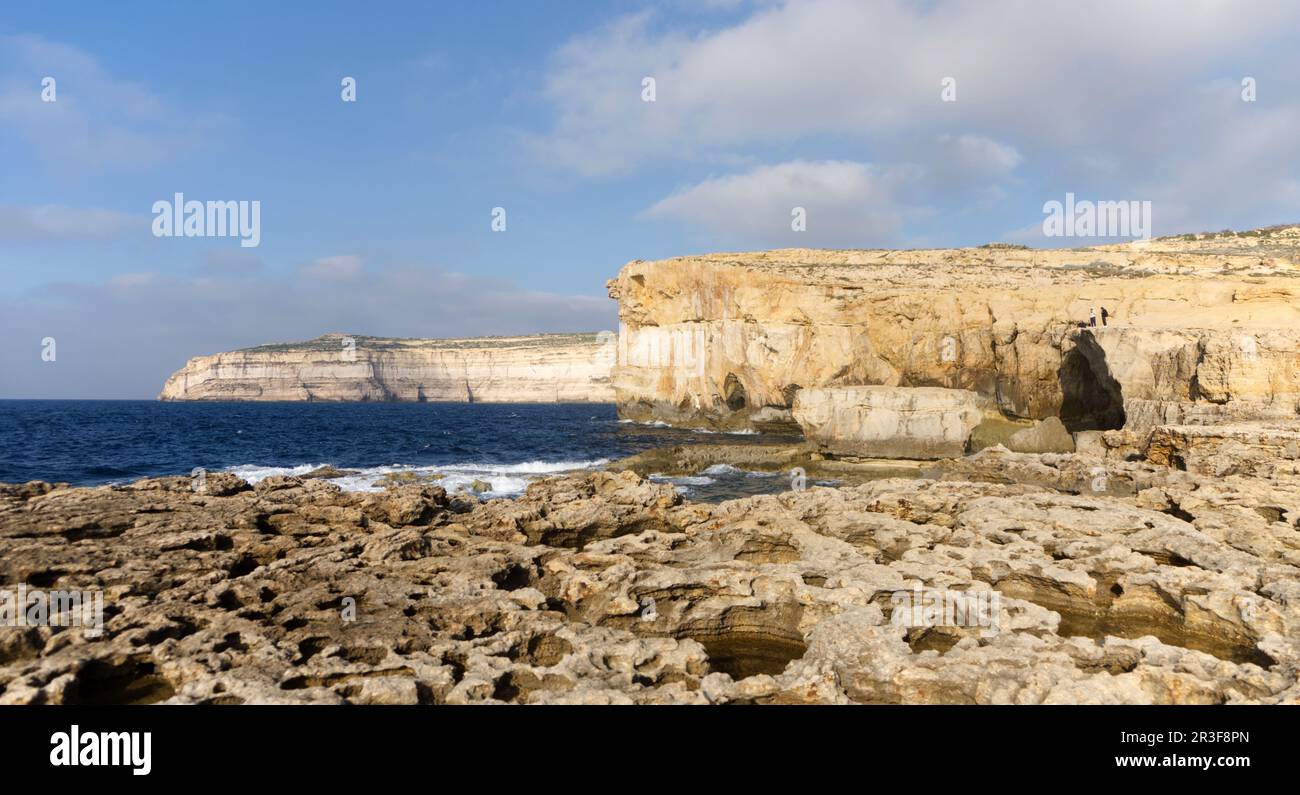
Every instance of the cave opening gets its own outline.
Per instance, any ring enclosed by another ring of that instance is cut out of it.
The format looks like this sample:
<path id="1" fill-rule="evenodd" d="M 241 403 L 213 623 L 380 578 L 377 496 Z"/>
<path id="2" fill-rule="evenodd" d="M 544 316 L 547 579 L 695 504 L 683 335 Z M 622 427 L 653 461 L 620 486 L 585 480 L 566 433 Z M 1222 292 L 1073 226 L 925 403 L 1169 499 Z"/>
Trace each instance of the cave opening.
<path id="1" fill-rule="evenodd" d="M 1120 384 L 1111 376 L 1104 352 L 1090 332 L 1082 332 L 1074 338 L 1075 347 L 1064 356 L 1058 374 L 1063 397 L 1060 413 L 1060 420 L 1070 432 L 1120 429 L 1126 421 Z"/>
<path id="2" fill-rule="evenodd" d="M 724 402 L 731 411 L 741 411 L 747 404 L 747 395 L 744 386 L 734 373 L 728 373 L 724 382 L 723 391 Z"/>

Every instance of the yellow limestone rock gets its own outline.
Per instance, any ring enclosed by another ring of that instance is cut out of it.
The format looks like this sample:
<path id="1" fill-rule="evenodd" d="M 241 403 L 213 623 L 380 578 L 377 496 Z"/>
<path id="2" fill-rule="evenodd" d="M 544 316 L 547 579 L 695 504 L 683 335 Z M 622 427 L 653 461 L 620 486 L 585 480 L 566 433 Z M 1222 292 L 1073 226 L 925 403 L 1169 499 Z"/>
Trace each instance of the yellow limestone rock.
<path id="1" fill-rule="evenodd" d="M 807 437 L 821 449 L 841 454 L 885 458 L 935 459 L 962 456 L 972 431 L 985 417 L 984 400 L 972 391 L 931 387 L 907 388 L 876 386 L 804 389 L 795 396 L 793 414 Z"/>
<path id="2" fill-rule="evenodd" d="M 277 344 L 194 358 L 167 380 L 159 400 L 522 402 L 613 402 L 609 373 L 614 360 L 616 344 L 612 333 L 596 334 L 559 334 L 471 339 L 396 339 L 330 334 L 308 342 Z"/>
<path id="3" fill-rule="evenodd" d="M 1288 247 L 1256 245 L 1232 248 L 1232 241 L 1214 241 L 1212 252 L 1181 239 L 1091 249 L 1033 250 L 1005 246 L 948 250 L 783 250 L 629 262 L 607 286 L 620 305 L 619 351 L 612 378 L 620 413 L 625 418 L 727 430 L 793 425 L 789 411 L 800 389 L 847 386 L 936 387 L 970 390 L 993 400 L 1007 417 L 1036 420 L 1058 415 L 1071 432 L 1127 427 L 1144 432 L 1158 424 L 1219 422 L 1232 419 L 1295 417 L 1300 396 L 1300 267 Z M 1108 309 L 1109 325 L 1087 328 L 1090 313 Z"/>

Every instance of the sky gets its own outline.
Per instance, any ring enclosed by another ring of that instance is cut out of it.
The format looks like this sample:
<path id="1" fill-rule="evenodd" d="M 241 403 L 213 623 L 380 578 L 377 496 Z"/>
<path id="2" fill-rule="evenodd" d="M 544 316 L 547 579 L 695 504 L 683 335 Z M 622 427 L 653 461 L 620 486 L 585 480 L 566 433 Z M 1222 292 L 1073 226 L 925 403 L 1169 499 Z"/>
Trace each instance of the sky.
<path id="1" fill-rule="evenodd" d="M 1055 200 L 1149 201 L 1154 235 L 1300 222 L 1300 5 L 1295 2 L 939 0 L 713 0 L 432 3 L 402 2 L 47 3 L 6 0 L 0 19 L 0 398 L 151 398 L 190 356 L 335 332 L 384 336 L 437 337 L 615 329 L 618 310 L 604 286 L 628 260 L 783 247 L 914 248 L 1013 242 L 1036 246 L 1087 245 L 1105 240 L 1043 238 L 1044 203 Z M 187 200 L 259 202 L 259 245 L 228 236 L 156 236 L 154 206 L 180 192 Z M 355 80 L 355 101 L 344 101 L 343 80 Z"/>

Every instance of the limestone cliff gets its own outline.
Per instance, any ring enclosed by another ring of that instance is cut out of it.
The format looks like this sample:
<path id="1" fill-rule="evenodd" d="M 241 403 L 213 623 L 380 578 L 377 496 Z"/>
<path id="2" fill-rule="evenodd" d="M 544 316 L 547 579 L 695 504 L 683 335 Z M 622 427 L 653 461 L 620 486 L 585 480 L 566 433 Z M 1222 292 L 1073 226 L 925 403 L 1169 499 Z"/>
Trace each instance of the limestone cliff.
<path id="1" fill-rule="evenodd" d="M 306 342 L 269 345 L 194 358 L 167 380 L 159 400 L 522 402 L 613 402 L 609 375 L 616 351 L 613 334 L 554 334 L 473 339 L 397 339 L 331 334 Z"/>
<path id="2" fill-rule="evenodd" d="M 970 390 L 992 399 L 1007 417 L 1033 419 L 1059 416 L 1072 431 L 1296 416 L 1300 393 L 1300 262 L 1293 254 L 1298 237 L 1294 228 L 1229 235 L 1187 237 L 1089 249 L 1035 250 L 1003 245 L 951 250 L 785 250 L 630 262 L 608 286 L 620 305 L 619 351 L 612 379 L 622 417 L 720 429 L 763 428 L 789 423 L 794 396 L 803 388 L 857 385 L 932 386 Z M 1098 328 L 1085 327 L 1092 310 L 1098 313 Z M 1101 328 L 1101 307 L 1110 311 L 1109 324 Z"/>

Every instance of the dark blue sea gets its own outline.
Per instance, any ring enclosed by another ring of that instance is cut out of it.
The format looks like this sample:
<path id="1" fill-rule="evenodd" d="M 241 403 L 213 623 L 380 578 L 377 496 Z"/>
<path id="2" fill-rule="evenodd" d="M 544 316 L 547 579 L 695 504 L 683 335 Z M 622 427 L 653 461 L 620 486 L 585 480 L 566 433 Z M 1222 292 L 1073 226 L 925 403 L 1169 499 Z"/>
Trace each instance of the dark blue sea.
<path id="1" fill-rule="evenodd" d="M 302 474 L 326 464 L 357 472 L 334 481 L 348 490 L 373 490 L 384 474 L 406 471 L 444 476 L 438 482 L 450 491 L 478 479 L 493 484 L 489 497 L 517 495 L 536 476 L 603 466 L 608 461 L 656 447 L 691 443 L 759 441 L 762 437 L 712 434 L 617 421 L 614 405 L 566 404 L 318 403 L 179 403 L 148 401 L 9 401 L 0 401 L 0 482 L 50 481 L 84 485 L 128 482 L 142 477 L 191 474 L 194 469 L 235 472 L 253 483 L 271 474 Z M 780 490 L 784 477 L 721 471 L 696 477 L 672 479 L 687 495 L 700 500 Z"/>

